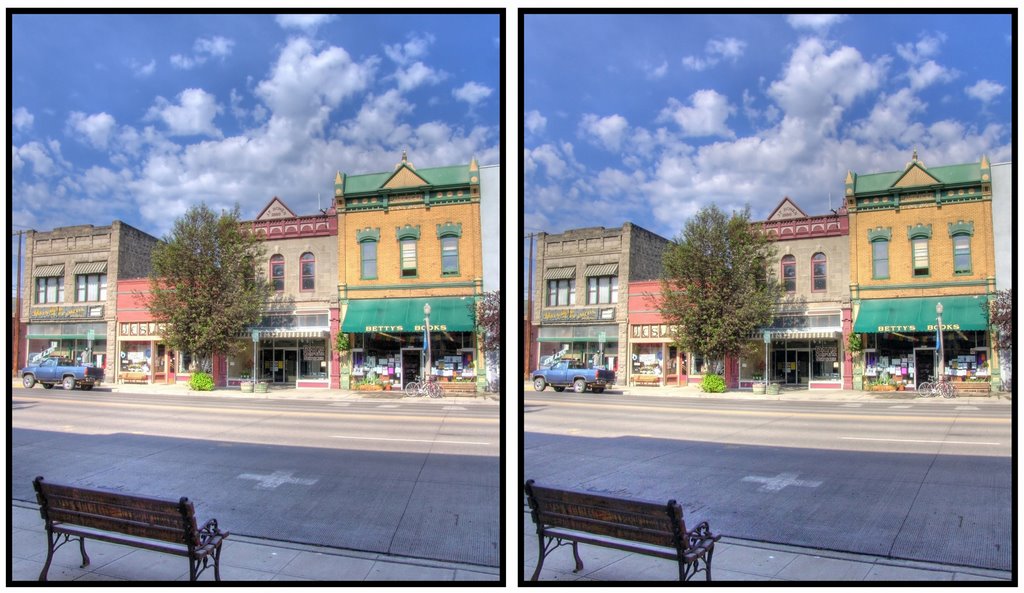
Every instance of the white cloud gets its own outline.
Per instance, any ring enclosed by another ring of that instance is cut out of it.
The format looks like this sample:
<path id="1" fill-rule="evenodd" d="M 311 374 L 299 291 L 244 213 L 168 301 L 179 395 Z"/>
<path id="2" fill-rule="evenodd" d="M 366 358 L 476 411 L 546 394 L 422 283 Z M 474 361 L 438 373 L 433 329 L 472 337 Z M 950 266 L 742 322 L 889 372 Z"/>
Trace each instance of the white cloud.
<path id="1" fill-rule="evenodd" d="M 602 118 L 594 114 L 585 114 L 580 123 L 580 130 L 584 136 L 611 151 L 617 151 L 621 148 L 623 139 L 628 128 L 628 121 L 620 115 L 616 114 Z"/>
<path id="2" fill-rule="evenodd" d="M 171 65 L 175 68 L 183 70 L 189 70 L 202 62 L 180 54 L 172 54 L 169 59 Z"/>
<path id="3" fill-rule="evenodd" d="M 682 60 L 683 66 L 690 70 L 697 71 L 702 71 L 714 65 L 716 62 L 712 60 L 707 60 L 694 56 L 685 56 Z"/>
<path id="4" fill-rule="evenodd" d="M 641 65 L 647 79 L 652 80 L 662 79 L 667 73 L 668 67 L 668 61 L 663 61 L 660 65 L 656 66 L 646 63 Z"/>
<path id="5" fill-rule="evenodd" d="M 405 92 L 412 90 L 424 84 L 436 85 L 447 77 L 447 73 L 433 69 L 427 66 L 422 62 L 415 62 L 406 68 L 400 67 L 396 71 L 395 76 L 397 80 L 399 90 Z"/>
<path id="6" fill-rule="evenodd" d="M 720 39 L 712 39 L 707 42 L 705 49 L 705 57 L 687 56 L 683 58 L 682 63 L 688 69 L 696 71 L 702 71 L 715 66 L 723 59 L 736 63 L 745 51 L 746 42 L 732 37 Z"/>
<path id="7" fill-rule="evenodd" d="M 13 147 L 12 156 L 12 166 L 15 171 L 22 169 L 26 162 L 32 165 L 33 171 L 36 175 L 44 177 L 54 175 L 58 171 L 55 163 L 44 146 L 38 142 L 33 141 L 19 147 Z"/>
<path id="8" fill-rule="evenodd" d="M 355 144 L 374 144 L 383 143 L 389 146 L 395 146 L 406 141 L 411 133 L 409 125 L 399 125 L 399 118 L 413 111 L 413 105 L 404 100 L 398 90 L 391 89 L 379 97 L 369 96 L 354 119 L 339 128 L 339 136 Z"/>
<path id="9" fill-rule="evenodd" d="M 847 15 L 829 14 L 794 14 L 788 16 L 787 20 L 791 27 L 798 29 L 809 29 L 821 34 L 824 34 L 828 29 L 834 25 L 844 21 L 848 18 Z"/>
<path id="10" fill-rule="evenodd" d="M 471 81 L 452 91 L 453 96 L 458 100 L 466 102 L 472 107 L 476 105 L 483 100 L 492 94 L 493 89 L 473 81 Z"/>
<path id="11" fill-rule="evenodd" d="M 103 150 L 107 149 L 111 137 L 116 128 L 116 122 L 113 116 L 104 112 L 91 115 L 76 111 L 71 113 L 67 121 L 67 128 L 71 135 L 95 148 Z"/>
<path id="12" fill-rule="evenodd" d="M 911 119 L 913 115 L 924 111 L 927 105 L 913 94 L 911 89 L 906 88 L 890 95 L 883 95 L 874 107 L 868 117 L 852 126 L 850 132 L 851 136 L 873 144 L 895 141 L 905 145 L 920 139 L 923 129 L 920 124 L 914 125 Z"/>
<path id="13" fill-rule="evenodd" d="M 922 33 L 919 40 L 915 43 L 897 44 L 897 52 L 902 58 L 911 63 L 915 64 L 938 54 L 941 45 L 946 41 L 947 37 L 944 33 L 939 32 L 934 34 Z"/>
<path id="14" fill-rule="evenodd" d="M 406 65 L 425 56 L 428 52 L 429 48 L 435 41 L 435 37 L 431 34 L 411 34 L 408 41 L 403 44 L 386 45 L 384 48 L 385 54 L 394 62 L 399 65 Z"/>
<path id="15" fill-rule="evenodd" d="M 965 91 L 968 96 L 979 100 L 984 103 L 988 103 L 993 100 L 1005 90 L 1004 86 L 993 81 L 983 79 L 969 87 L 965 87 Z"/>
<path id="16" fill-rule="evenodd" d="M 934 60 L 929 60 L 918 67 L 912 67 L 908 70 L 907 74 L 910 80 L 911 88 L 918 90 L 922 89 L 937 83 L 946 83 L 950 82 L 959 76 L 959 72 L 954 69 L 949 69 L 937 64 Z"/>
<path id="17" fill-rule="evenodd" d="M 524 125 L 527 131 L 535 134 L 543 132 L 547 124 L 547 120 L 538 110 L 532 110 L 525 113 L 524 121 Z"/>
<path id="18" fill-rule="evenodd" d="M 162 97 L 157 97 L 155 105 L 148 110 L 145 120 L 157 119 L 163 121 L 168 129 L 168 133 L 173 136 L 204 135 L 215 137 L 223 136 L 221 132 L 214 123 L 214 117 L 223 111 L 223 107 L 217 104 L 215 96 L 201 89 L 192 88 L 182 91 L 178 96 L 178 104 L 173 104 Z"/>
<path id="19" fill-rule="evenodd" d="M 278 25 L 286 29 L 298 29 L 311 34 L 317 30 L 320 26 L 327 24 L 335 20 L 336 15 L 314 14 L 283 14 L 275 16 L 275 19 Z"/>
<path id="20" fill-rule="evenodd" d="M 198 38 L 194 43 L 193 47 L 194 55 L 190 56 L 175 54 L 170 57 L 170 63 L 176 69 L 189 70 L 205 63 L 210 57 L 218 58 L 222 61 L 231 54 L 235 42 L 230 39 L 218 36 L 207 38 Z"/>
<path id="21" fill-rule="evenodd" d="M 145 78 L 150 76 L 156 71 L 156 59 L 151 59 L 147 64 L 134 59 L 129 59 L 124 62 L 132 72 L 133 76 L 137 78 Z"/>
<path id="22" fill-rule="evenodd" d="M 668 98 L 668 106 L 662 110 L 659 116 L 659 120 L 672 120 L 680 127 L 684 136 L 717 136 L 734 137 L 735 135 L 729 128 L 726 121 L 730 114 L 735 113 L 735 107 L 730 105 L 726 96 L 720 94 L 713 90 L 704 89 L 696 92 L 690 97 L 691 102 L 690 106 L 685 105 L 673 98 Z"/>
<path id="23" fill-rule="evenodd" d="M 23 131 L 31 128 L 34 122 L 34 116 L 24 107 L 18 107 L 13 111 L 12 118 L 12 123 L 16 131 Z"/>

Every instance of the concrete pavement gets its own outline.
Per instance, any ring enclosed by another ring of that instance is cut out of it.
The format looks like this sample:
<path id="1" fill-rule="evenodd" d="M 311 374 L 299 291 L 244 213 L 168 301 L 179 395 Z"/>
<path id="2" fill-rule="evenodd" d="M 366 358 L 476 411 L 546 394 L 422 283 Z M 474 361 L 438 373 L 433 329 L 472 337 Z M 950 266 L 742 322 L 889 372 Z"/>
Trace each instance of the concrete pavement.
<path id="1" fill-rule="evenodd" d="M 131 384 L 103 383 L 94 390 L 119 393 L 186 395 L 200 397 L 214 396 L 247 399 L 291 399 L 320 400 L 393 399 L 406 399 L 410 401 L 429 401 L 440 403 L 456 401 L 460 402 L 493 403 L 497 404 L 500 400 L 499 393 L 449 394 L 441 398 L 419 397 L 408 399 L 402 391 L 365 391 L 319 388 L 303 388 L 271 386 L 266 393 L 243 392 L 237 387 L 226 387 L 204 392 L 191 391 L 186 383 L 168 384 Z"/>

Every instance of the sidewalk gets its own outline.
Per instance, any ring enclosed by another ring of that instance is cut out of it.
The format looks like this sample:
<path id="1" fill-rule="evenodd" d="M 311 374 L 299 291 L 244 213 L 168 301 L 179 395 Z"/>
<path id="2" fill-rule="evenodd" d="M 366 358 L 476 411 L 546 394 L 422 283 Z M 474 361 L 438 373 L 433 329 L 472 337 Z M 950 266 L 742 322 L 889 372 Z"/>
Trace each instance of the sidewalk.
<path id="1" fill-rule="evenodd" d="M 221 581 L 499 581 L 499 568 L 393 556 L 254 538 L 232 533 L 222 544 Z M 85 547 L 92 563 L 83 570 L 78 546 L 74 543 L 62 547 L 56 551 L 48 573 L 48 581 L 188 581 L 188 559 L 181 557 L 87 539 Z M 36 505 L 14 500 L 11 505 L 10 550 L 12 564 L 8 567 L 13 581 L 36 581 L 46 560 L 47 546 L 44 524 Z M 212 567 L 198 577 L 200 582 L 213 582 L 214 576 Z"/>
<path id="2" fill-rule="evenodd" d="M 773 582 L 812 581 L 833 581 L 850 582 L 875 581 L 1011 581 L 1011 572 L 878 557 L 865 555 L 804 548 L 724 537 L 715 544 L 711 572 L 713 581 L 769 581 Z M 570 547 L 559 548 L 546 558 L 538 581 L 573 581 L 583 583 L 614 581 L 677 581 L 678 574 L 675 564 L 669 561 L 580 543 L 578 549 L 585 568 L 579 573 L 572 573 L 575 565 Z M 537 565 L 538 547 L 532 519 L 528 510 L 524 514 L 524 548 L 523 579 L 530 579 Z M 702 572 L 695 580 L 702 581 L 704 577 Z"/>
<path id="3" fill-rule="evenodd" d="M 266 393 L 243 392 L 237 387 L 229 387 L 217 388 L 212 391 L 191 391 L 187 383 L 167 384 L 130 384 L 104 383 L 93 390 L 98 392 L 176 395 L 202 397 L 226 397 L 242 399 L 324 400 L 334 401 L 371 400 L 393 400 L 404 399 L 408 401 L 427 402 L 438 404 L 458 402 L 465 403 L 498 404 L 500 400 L 500 393 L 449 394 L 441 398 L 419 397 L 406 397 L 403 391 L 366 391 L 320 388 L 270 387 Z"/>

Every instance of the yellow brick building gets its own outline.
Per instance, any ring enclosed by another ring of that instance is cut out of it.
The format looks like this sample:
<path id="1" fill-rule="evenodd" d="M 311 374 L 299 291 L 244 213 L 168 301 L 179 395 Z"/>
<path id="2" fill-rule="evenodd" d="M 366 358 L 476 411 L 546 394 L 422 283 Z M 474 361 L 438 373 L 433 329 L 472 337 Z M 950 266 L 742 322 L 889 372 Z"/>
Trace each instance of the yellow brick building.
<path id="1" fill-rule="evenodd" d="M 851 291 L 855 333 L 860 334 L 865 347 L 861 378 L 855 369 L 854 383 L 867 385 L 886 376 L 911 386 L 941 373 L 956 382 L 987 380 L 998 367 L 991 349 L 986 307 L 990 296 L 995 292 L 995 264 L 992 219 L 991 169 L 985 156 L 979 162 L 927 168 L 915 153 L 902 170 L 864 175 L 849 172 L 846 179 L 846 198 L 850 224 Z M 938 332 L 940 302 L 942 333 Z"/>
<path id="2" fill-rule="evenodd" d="M 365 382 L 372 373 L 394 389 L 422 376 L 429 359 L 431 375 L 450 388 L 467 388 L 483 380 L 484 367 L 477 344 L 472 308 L 481 292 L 483 275 L 480 218 L 480 172 L 475 158 L 469 164 L 416 170 L 405 153 L 392 171 L 350 176 L 338 171 L 335 180 L 335 200 L 338 219 L 339 293 L 342 311 L 342 332 L 349 334 L 352 349 L 348 368 L 342 371 L 342 385 Z M 430 304 L 430 349 L 424 348 L 426 317 L 424 306 Z"/>

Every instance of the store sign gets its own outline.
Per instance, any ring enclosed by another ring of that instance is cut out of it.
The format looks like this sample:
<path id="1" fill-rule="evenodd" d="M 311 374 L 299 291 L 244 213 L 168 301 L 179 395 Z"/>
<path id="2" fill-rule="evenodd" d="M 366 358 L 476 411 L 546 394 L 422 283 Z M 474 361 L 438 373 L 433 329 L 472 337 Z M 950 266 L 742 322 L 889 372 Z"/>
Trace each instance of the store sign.
<path id="1" fill-rule="evenodd" d="M 424 324 L 418 324 L 413 326 L 411 330 L 407 330 L 405 325 L 369 325 L 365 326 L 365 332 L 369 333 L 376 332 L 422 332 L 424 329 Z M 430 331 L 448 331 L 448 328 L 446 324 L 429 324 Z"/>
<path id="2" fill-rule="evenodd" d="M 819 345 L 815 347 L 814 351 L 815 353 L 815 360 L 818 362 L 836 362 L 838 359 L 838 350 L 836 346 Z"/>
<path id="3" fill-rule="evenodd" d="M 30 311 L 30 319 L 35 320 L 48 320 L 82 318 L 104 318 L 104 306 L 100 305 L 94 306 L 83 306 L 60 306 L 32 307 Z"/>
<path id="4" fill-rule="evenodd" d="M 119 336 L 159 336 L 163 334 L 166 328 L 166 324 L 151 322 L 123 322 L 119 324 Z"/>
<path id="5" fill-rule="evenodd" d="M 915 332 L 924 331 L 933 332 L 937 330 L 937 325 L 933 324 L 929 324 L 924 329 L 920 329 L 915 325 L 894 325 L 878 326 L 878 332 L 881 333 L 904 332 Z M 957 331 L 961 329 L 959 324 L 943 324 L 941 328 L 945 331 Z"/>
<path id="6" fill-rule="evenodd" d="M 584 321 L 615 320 L 615 308 L 609 308 L 603 309 L 589 308 L 587 309 L 571 309 L 550 311 L 550 310 L 542 311 L 541 316 L 542 322 L 569 322 Z"/>
<path id="7" fill-rule="evenodd" d="M 313 346 L 305 346 L 302 348 L 303 352 L 303 360 L 308 361 L 323 361 L 325 358 L 325 347 L 322 345 L 317 345 Z"/>
<path id="8" fill-rule="evenodd" d="M 675 332 L 675 328 L 664 324 L 650 324 L 646 325 L 631 325 L 631 334 L 633 338 L 672 338 Z"/>

